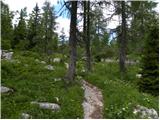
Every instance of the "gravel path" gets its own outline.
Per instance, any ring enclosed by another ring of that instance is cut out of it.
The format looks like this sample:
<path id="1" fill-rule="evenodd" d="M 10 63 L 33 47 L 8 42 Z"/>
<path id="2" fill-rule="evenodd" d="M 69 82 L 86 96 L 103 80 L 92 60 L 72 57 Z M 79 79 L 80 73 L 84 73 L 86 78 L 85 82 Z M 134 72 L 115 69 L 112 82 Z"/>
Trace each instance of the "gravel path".
<path id="1" fill-rule="evenodd" d="M 100 89 L 99 89 L 91 84 L 85 81 L 82 81 L 84 92 L 84 97 L 85 97 L 84 101 L 82 105 L 83 105 L 84 113 L 84 119 L 102 119 L 103 117 L 103 97 L 101 92 Z"/>

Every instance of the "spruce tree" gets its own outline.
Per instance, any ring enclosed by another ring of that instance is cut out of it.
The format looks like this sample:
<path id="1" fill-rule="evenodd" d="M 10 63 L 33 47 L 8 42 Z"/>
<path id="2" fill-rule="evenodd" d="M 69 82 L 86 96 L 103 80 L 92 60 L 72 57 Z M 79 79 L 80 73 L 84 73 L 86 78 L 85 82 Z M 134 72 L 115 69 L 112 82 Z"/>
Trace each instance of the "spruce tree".
<path id="1" fill-rule="evenodd" d="M 26 42 L 28 42 L 26 38 L 27 36 L 27 31 L 25 18 L 27 15 L 26 8 L 22 9 L 21 8 L 20 14 L 19 21 L 17 26 L 15 26 L 14 31 L 14 39 L 12 44 L 13 46 L 13 48 L 22 49 L 23 49 L 23 50 L 27 48 L 28 43 Z"/>
<path id="2" fill-rule="evenodd" d="M 51 3 L 47 1 L 44 4 L 43 8 L 41 9 L 43 9 L 42 18 L 42 25 L 41 23 L 42 31 L 42 47 L 45 53 L 48 54 L 48 55 L 53 53 L 53 52 L 57 47 L 57 34 L 54 32 L 56 23 L 55 21 L 56 17 L 55 15 L 54 8 L 55 7 L 51 6 Z"/>
<path id="3" fill-rule="evenodd" d="M 12 20 L 13 16 L 12 12 L 9 11 L 9 8 L 7 4 L 5 4 L 2 0 L 1 2 L 1 30 L 2 28 L 1 35 L 2 49 L 10 49 L 11 47 L 11 42 L 13 38 L 13 31 Z"/>
<path id="4" fill-rule="evenodd" d="M 41 29 L 40 31 L 41 28 L 40 26 L 41 22 L 40 24 L 41 19 L 40 14 L 40 10 L 38 6 L 38 5 L 37 3 L 33 10 L 31 16 L 30 14 L 30 18 L 28 24 L 28 33 L 27 37 L 29 41 L 29 47 L 28 45 L 29 49 L 35 48 L 33 47 L 37 46 L 40 42 L 41 37 L 40 34 Z"/>
<path id="5" fill-rule="evenodd" d="M 139 81 L 138 83 L 139 87 L 140 90 L 144 92 L 151 93 L 153 95 L 158 95 L 159 93 L 159 61 L 159 36 L 158 35 L 159 31 L 158 26 L 156 23 L 155 26 L 152 26 L 150 31 L 148 35 L 146 36 L 145 47 L 143 53 L 144 51 L 142 58 L 142 72 L 141 70 L 142 77 Z"/>

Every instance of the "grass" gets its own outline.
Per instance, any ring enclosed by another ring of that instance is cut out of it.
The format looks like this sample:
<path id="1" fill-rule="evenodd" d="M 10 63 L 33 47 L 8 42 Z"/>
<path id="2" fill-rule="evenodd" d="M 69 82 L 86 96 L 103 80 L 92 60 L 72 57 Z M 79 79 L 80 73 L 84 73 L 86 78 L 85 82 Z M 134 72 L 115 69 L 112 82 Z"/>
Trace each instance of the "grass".
<path id="1" fill-rule="evenodd" d="M 14 59 L 10 61 L 6 60 L 2 60 L 1 64 L 2 72 L 1 81 L 2 85 L 13 89 L 15 91 L 12 93 L 2 94 L 1 99 L 1 118 L 14 118 L 16 119 L 21 118 L 21 113 L 26 113 L 30 114 L 34 118 L 44 119 L 46 118 L 50 119 L 57 118 L 83 118 L 83 111 L 82 104 L 84 96 L 83 91 L 78 81 L 76 84 L 68 87 L 68 89 L 65 89 L 63 80 L 57 81 L 55 79 L 64 77 L 66 70 L 64 62 L 65 60 L 61 63 L 49 63 L 43 64 L 39 62 L 36 62 L 36 58 L 40 61 L 48 61 L 45 57 L 32 52 L 22 52 L 16 51 L 14 54 Z M 127 69 L 126 80 L 120 80 L 119 68 L 117 63 L 102 63 L 104 62 L 96 63 L 93 67 L 93 72 L 87 75 L 84 71 L 84 61 L 78 61 L 77 68 L 77 75 L 76 79 L 80 80 L 83 77 L 88 81 L 102 90 L 104 101 L 104 118 L 116 119 L 128 118 L 132 119 L 134 118 L 139 118 L 133 114 L 133 110 L 136 105 L 140 105 L 145 106 L 149 108 L 154 108 L 157 112 L 159 111 L 158 104 L 158 97 L 154 97 L 148 94 L 141 93 L 139 92 L 136 84 L 138 79 L 136 77 L 137 72 L 138 74 L 139 69 L 138 65 L 133 65 L 127 66 L 128 70 Z M 61 107 L 60 111 L 53 112 L 50 110 L 41 109 L 36 105 L 29 104 L 33 101 L 58 103 Z M 52 64 L 56 70 L 52 71 L 45 69 L 46 64 Z M 56 98 L 59 98 L 58 102 Z"/>
<path id="2" fill-rule="evenodd" d="M 145 106 L 149 108 L 154 108 L 157 112 L 159 111 L 158 104 L 158 97 L 154 97 L 148 94 L 140 93 L 137 88 L 135 83 L 137 82 L 136 74 L 138 71 L 138 66 L 128 66 L 128 74 L 126 74 L 126 76 L 127 80 L 120 80 L 119 70 L 118 65 L 117 63 L 97 63 L 94 67 L 94 71 L 84 78 L 86 79 L 86 80 L 100 88 L 102 91 L 104 99 L 104 118 L 117 119 L 130 118 L 138 118 L 138 116 L 136 116 L 133 114 L 133 110 L 136 105 L 140 105 Z"/>
<path id="3" fill-rule="evenodd" d="M 53 64 L 55 63 L 50 64 L 53 65 L 55 70 L 53 71 L 48 70 L 44 68 L 45 66 L 46 65 L 35 61 L 35 59 L 38 59 L 41 61 L 40 59 L 41 57 L 35 53 L 25 52 L 27 53 L 17 52 L 14 55 L 14 59 L 10 61 L 6 60 L 2 60 L 1 64 L 2 70 L 1 69 L 2 74 L 1 79 L 2 77 L 1 83 L 2 85 L 13 89 L 15 91 L 12 93 L 1 94 L 1 118 L 5 119 L 6 118 L 11 119 L 9 118 L 16 119 L 21 118 L 21 114 L 23 113 L 27 113 L 31 115 L 33 119 L 41 118 L 45 119 L 46 118 L 83 118 L 83 111 L 81 103 L 83 102 L 83 91 L 79 84 L 78 83 L 74 85 L 70 86 L 69 86 L 67 90 L 64 87 L 64 83 L 61 79 L 61 81 L 57 81 L 54 79 L 58 78 L 62 78 L 64 75 L 66 71 L 64 64 L 63 63 Z M 30 104 L 32 101 L 57 103 L 59 104 L 61 108 L 59 111 L 53 112 L 49 110 L 40 109 L 38 106 Z M 56 98 L 60 98 L 58 102 Z"/>

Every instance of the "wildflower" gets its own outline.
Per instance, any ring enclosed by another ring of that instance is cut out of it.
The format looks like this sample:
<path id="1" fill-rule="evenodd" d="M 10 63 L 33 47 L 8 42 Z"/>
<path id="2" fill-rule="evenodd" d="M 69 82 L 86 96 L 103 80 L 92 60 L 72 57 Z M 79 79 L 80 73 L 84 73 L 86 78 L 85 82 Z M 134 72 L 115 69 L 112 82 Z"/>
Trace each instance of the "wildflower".
<path id="1" fill-rule="evenodd" d="M 123 111 L 127 110 L 125 109 L 127 108 L 122 108 Z"/>

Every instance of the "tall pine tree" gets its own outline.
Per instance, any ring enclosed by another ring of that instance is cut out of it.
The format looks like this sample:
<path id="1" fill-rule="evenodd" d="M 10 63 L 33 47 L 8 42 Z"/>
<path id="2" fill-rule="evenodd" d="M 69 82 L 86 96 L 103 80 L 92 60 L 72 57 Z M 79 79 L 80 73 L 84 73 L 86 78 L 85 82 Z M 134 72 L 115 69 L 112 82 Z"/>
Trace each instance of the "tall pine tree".
<path id="1" fill-rule="evenodd" d="M 40 10 L 37 3 L 33 10 L 31 16 L 30 14 L 30 18 L 28 24 L 28 32 L 27 39 L 29 40 L 29 44 L 28 48 L 31 49 L 38 45 L 40 42 L 41 37 L 40 34 L 41 22 L 40 24 L 41 20 L 40 14 Z"/>
<path id="2" fill-rule="evenodd" d="M 47 1 L 44 4 L 43 8 L 41 9 L 43 9 L 42 18 L 41 28 L 42 30 L 42 47 L 45 53 L 48 54 L 48 55 L 53 53 L 53 50 L 54 52 L 57 48 L 58 41 L 57 37 L 58 37 L 56 33 L 53 31 L 57 28 L 55 27 L 56 23 L 55 20 L 56 18 L 54 10 L 54 8 L 55 7 L 51 6 L 51 3 Z"/>
<path id="3" fill-rule="evenodd" d="M 141 70 L 142 77 L 139 81 L 138 83 L 139 87 L 140 90 L 144 92 L 150 93 L 157 96 L 158 94 L 159 96 L 159 33 L 158 22 L 155 22 L 155 25 L 151 26 L 149 34 L 146 37 L 145 45 L 144 49 L 141 64 L 142 62 L 142 72 Z"/>
<path id="4" fill-rule="evenodd" d="M 20 17 L 19 18 L 18 17 L 19 21 L 17 26 L 15 26 L 14 31 L 14 39 L 12 45 L 13 48 L 21 49 L 25 50 L 23 49 L 27 49 L 28 42 L 26 38 L 27 38 L 27 33 L 26 20 L 25 19 L 27 15 L 26 9 L 28 8 L 23 8 L 25 9 L 21 9 L 20 13 Z"/>

